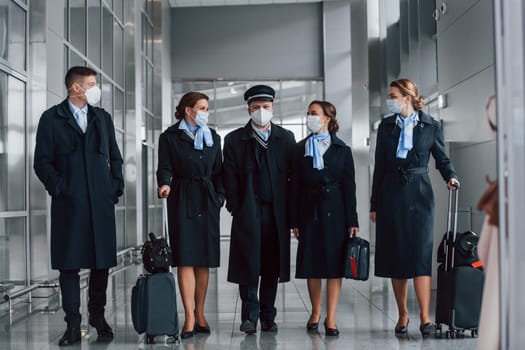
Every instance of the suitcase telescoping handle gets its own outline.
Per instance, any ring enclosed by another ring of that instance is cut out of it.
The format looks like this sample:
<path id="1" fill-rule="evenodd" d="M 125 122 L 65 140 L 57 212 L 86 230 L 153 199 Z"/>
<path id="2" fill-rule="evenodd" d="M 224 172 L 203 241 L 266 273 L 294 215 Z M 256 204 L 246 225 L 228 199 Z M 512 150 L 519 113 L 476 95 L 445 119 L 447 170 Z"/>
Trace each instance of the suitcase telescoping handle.
<path id="1" fill-rule="evenodd" d="M 168 197 L 163 197 L 162 199 L 161 197 L 162 207 L 162 211 L 163 231 L 163 235 L 168 245 L 170 244 L 169 237 L 168 218 L 167 198 Z"/>
<path id="2" fill-rule="evenodd" d="M 456 184 L 453 190 L 449 189 L 448 210 L 447 223 L 446 240 L 444 245 L 443 243 L 443 248 L 445 251 L 445 272 L 454 267 L 454 260 L 455 250 L 454 243 L 456 239 L 457 228 L 458 206 L 459 184 Z M 449 268 L 449 261 L 448 257 L 449 249 L 449 242 L 453 242 L 450 246 L 451 255 L 450 266 Z"/>

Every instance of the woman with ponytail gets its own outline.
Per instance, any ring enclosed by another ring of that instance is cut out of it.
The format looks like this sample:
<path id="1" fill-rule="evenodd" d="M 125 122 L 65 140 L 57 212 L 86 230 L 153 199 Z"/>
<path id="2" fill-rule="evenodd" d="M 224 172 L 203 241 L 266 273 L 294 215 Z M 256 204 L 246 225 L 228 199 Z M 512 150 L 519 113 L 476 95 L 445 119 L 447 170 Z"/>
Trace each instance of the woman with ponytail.
<path id="1" fill-rule="evenodd" d="M 209 268 L 219 267 L 220 242 L 219 212 L 225 198 L 222 177 L 222 163 L 221 140 L 215 130 L 208 127 L 208 96 L 198 92 L 188 92 L 181 99 L 176 109 L 175 116 L 178 121 L 161 134 L 159 140 L 157 179 L 159 197 L 168 197 L 168 213 L 169 235 L 173 258 L 173 266 L 177 267 L 178 282 L 185 311 L 185 321 L 181 333 L 181 338 L 191 338 L 197 333 L 210 333 L 210 328 L 204 316 L 204 307 L 209 277 Z"/>
<path id="2" fill-rule="evenodd" d="M 424 338 L 435 332 L 435 326 L 431 321 L 429 311 L 431 288 L 431 271 L 432 267 L 434 199 L 428 171 L 428 166 L 430 155 L 434 156 L 436 167 L 450 189 L 455 189 L 459 184 L 455 170 L 445 151 L 443 136 L 440 123 L 422 111 L 424 103 L 415 84 L 406 78 L 392 81 L 388 89 L 387 109 L 394 114 L 383 119 L 378 129 L 371 201 L 370 218 L 376 225 L 375 276 L 391 278 L 399 315 L 395 330 L 395 335 L 406 335 L 409 321 L 407 303 L 408 279 L 414 279 L 414 286 L 420 310 L 420 323 L 419 330 Z"/>
<path id="3" fill-rule="evenodd" d="M 312 312 L 306 326 L 307 331 L 317 331 L 321 317 L 321 299 L 322 279 L 327 279 L 327 307 L 324 328 L 327 336 L 336 336 L 340 333 L 336 325 L 335 315 L 342 284 L 344 272 L 345 249 L 348 235 L 356 235 L 359 231 L 356 207 L 356 190 L 354 165 L 351 148 L 335 135 L 339 128 L 336 116 L 336 109 L 331 103 L 324 101 L 312 101 L 308 107 L 307 126 L 311 134 L 305 139 L 299 142 L 294 153 L 294 165 L 292 175 L 292 210 L 291 225 L 293 232 L 299 243 L 297 253 L 296 278 L 306 278 L 312 307 Z"/>

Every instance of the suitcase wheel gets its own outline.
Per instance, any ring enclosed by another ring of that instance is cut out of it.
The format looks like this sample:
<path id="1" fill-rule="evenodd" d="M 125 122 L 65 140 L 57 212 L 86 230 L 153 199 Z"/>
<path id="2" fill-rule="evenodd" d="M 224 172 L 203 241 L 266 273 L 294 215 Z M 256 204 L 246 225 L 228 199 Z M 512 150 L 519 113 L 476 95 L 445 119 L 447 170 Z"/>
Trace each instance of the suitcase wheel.
<path id="1" fill-rule="evenodd" d="M 174 334 L 176 335 L 168 335 L 168 339 L 167 337 L 166 343 L 171 344 L 180 344 L 180 340 L 178 334 Z"/>
<path id="2" fill-rule="evenodd" d="M 436 327 L 435 338 L 442 338 L 443 334 L 442 324 L 441 326 L 441 324 L 437 324 Z"/>
<path id="3" fill-rule="evenodd" d="M 154 344 L 155 342 L 155 337 L 151 335 L 147 334 L 146 333 L 145 339 L 145 343 L 148 344 Z"/>

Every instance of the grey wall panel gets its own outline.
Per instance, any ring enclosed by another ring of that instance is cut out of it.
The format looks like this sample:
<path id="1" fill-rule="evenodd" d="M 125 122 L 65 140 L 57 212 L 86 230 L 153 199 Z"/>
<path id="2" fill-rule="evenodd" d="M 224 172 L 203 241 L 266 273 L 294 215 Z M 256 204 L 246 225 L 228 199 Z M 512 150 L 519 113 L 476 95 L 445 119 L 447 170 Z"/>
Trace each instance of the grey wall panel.
<path id="1" fill-rule="evenodd" d="M 439 86 L 440 90 L 445 90 L 466 79 L 479 72 L 494 63 L 493 38 L 493 8 L 491 0 L 481 0 L 464 15 L 451 25 L 449 29 L 443 32 L 438 35 L 438 60 L 439 64 L 438 75 Z"/>
<path id="2" fill-rule="evenodd" d="M 184 8 L 172 8 L 172 76 L 174 80 L 207 78 L 244 79 L 317 78 L 322 77 L 322 13 L 320 4 L 288 4 L 284 5 L 266 5 Z"/>
<path id="3" fill-rule="evenodd" d="M 64 92 L 64 57 L 63 52 L 64 48 L 63 43 L 63 39 L 53 32 L 48 30 L 46 43 L 47 49 L 47 90 L 58 96 L 63 96 L 65 99 Z M 51 104 L 47 105 L 51 107 Z"/>
<path id="4" fill-rule="evenodd" d="M 441 92 L 447 94 L 448 107 L 440 110 L 440 116 L 443 121 L 445 141 L 483 141 L 491 138 L 486 122 L 485 107 L 489 96 L 493 95 L 495 91 L 494 84 L 494 67 L 491 66 L 471 78 L 450 89 Z"/>
<path id="5" fill-rule="evenodd" d="M 485 180 L 485 176 L 495 179 L 497 175 L 496 144 L 494 139 L 486 142 L 469 144 L 452 144 L 451 149 L 451 156 L 460 179 L 463 179 L 460 191 L 460 195 L 459 206 L 462 211 L 459 217 L 458 228 L 461 232 L 470 229 L 477 233 L 480 233 L 484 215 L 475 209 L 482 194 L 488 186 Z"/>
<path id="6" fill-rule="evenodd" d="M 462 16 L 474 5 L 481 0 L 436 0 L 436 7 L 439 11 L 439 15 L 437 23 L 437 30 L 438 34 L 444 31 L 450 27 L 458 18 Z M 429 19 L 431 13 L 429 13 Z"/>

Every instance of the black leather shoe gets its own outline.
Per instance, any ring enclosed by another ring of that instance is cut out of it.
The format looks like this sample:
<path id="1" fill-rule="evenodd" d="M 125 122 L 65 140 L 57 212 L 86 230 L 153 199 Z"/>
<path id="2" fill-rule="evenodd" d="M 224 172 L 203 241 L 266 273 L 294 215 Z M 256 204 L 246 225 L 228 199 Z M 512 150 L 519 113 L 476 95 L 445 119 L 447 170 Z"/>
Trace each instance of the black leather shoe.
<path id="1" fill-rule="evenodd" d="M 240 327 L 240 331 L 244 332 L 247 334 L 255 334 L 256 332 L 256 323 L 253 322 L 249 320 L 244 320 Z"/>
<path id="2" fill-rule="evenodd" d="M 398 336 L 406 335 L 408 331 L 408 328 L 409 320 L 407 320 L 407 324 L 406 325 L 396 326 L 395 329 L 395 335 Z"/>
<path id="3" fill-rule="evenodd" d="M 266 321 L 261 321 L 261 331 L 268 332 L 277 332 L 278 330 L 277 324 L 273 321 L 269 320 L 264 320 Z"/>
<path id="4" fill-rule="evenodd" d="M 324 322 L 325 331 L 325 335 L 328 336 L 339 336 L 340 331 L 336 328 L 331 328 L 327 327 L 326 320 L 326 318 Z"/>
<path id="5" fill-rule="evenodd" d="M 211 332 L 209 325 L 204 326 L 200 326 L 200 325 L 196 323 L 195 329 L 196 333 L 208 334 L 212 333 Z"/>
<path id="6" fill-rule="evenodd" d="M 180 335 L 181 339 L 185 339 L 193 337 L 196 333 L 196 326 L 194 326 L 194 328 L 192 330 L 188 331 L 181 331 Z"/>
<path id="7" fill-rule="evenodd" d="M 104 317 L 90 317 L 89 320 L 89 325 L 95 328 L 97 331 L 98 336 L 97 341 L 102 342 L 108 342 L 113 340 L 114 338 L 114 334 L 112 329 L 107 322 Z"/>
<path id="8" fill-rule="evenodd" d="M 307 322 L 306 327 L 307 331 L 309 332 L 313 332 L 317 331 L 319 327 L 319 323 L 320 319 L 316 322 Z"/>
<path id="9" fill-rule="evenodd" d="M 419 326 L 419 328 L 423 338 L 426 338 L 433 334 L 435 334 L 436 330 L 436 325 L 430 322 L 429 322 Z"/>
<path id="10" fill-rule="evenodd" d="M 67 346 L 72 345 L 78 342 L 80 342 L 81 338 L 81 336 L 80 329 L 76 328 L 72 328 L 68 327 L 63 335 L 60 339 L 59 342 L 59 346 Z"/>

